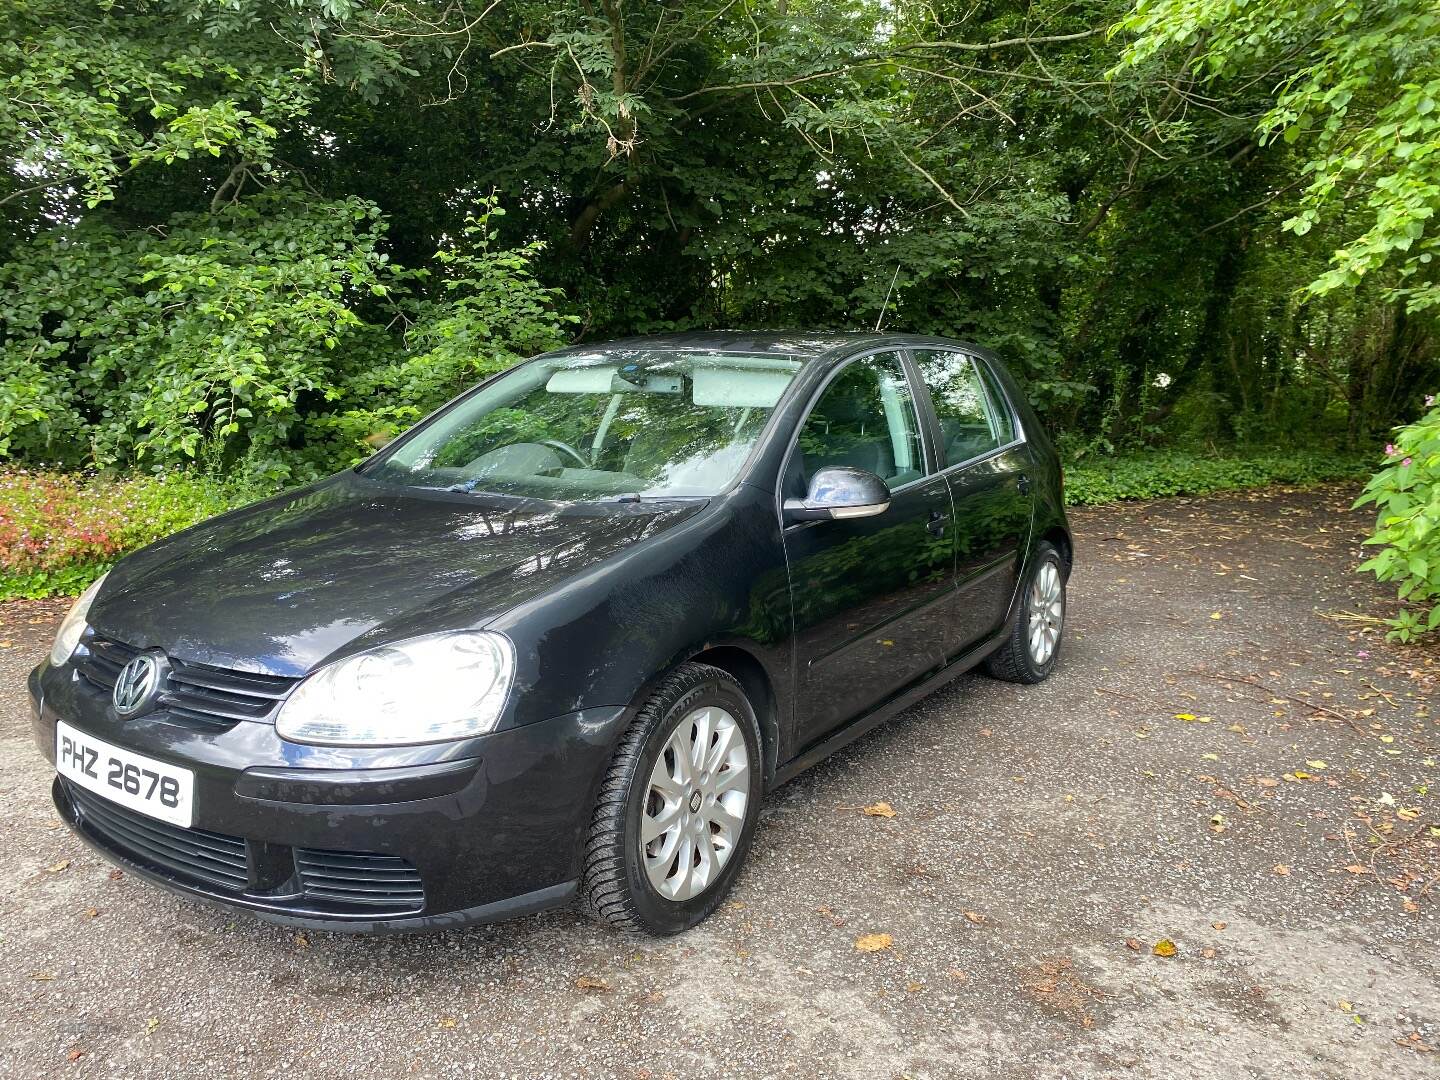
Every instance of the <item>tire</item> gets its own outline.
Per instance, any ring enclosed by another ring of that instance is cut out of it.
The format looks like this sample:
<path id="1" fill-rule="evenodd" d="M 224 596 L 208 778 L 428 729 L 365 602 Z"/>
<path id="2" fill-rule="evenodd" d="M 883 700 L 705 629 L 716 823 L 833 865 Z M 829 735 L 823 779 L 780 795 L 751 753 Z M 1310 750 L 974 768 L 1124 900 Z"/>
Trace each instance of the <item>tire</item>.
<path id="1" fill-rule="evenodd" d="M 752 841 L 762 790 L 760 739 L 756 716 L 738 681 L 723 669 L 687 662 L 665 674 L 648 694 L 617 748 L 603 780 L 585 848 L 581 900 L 592 916 L 618 930 L 670 936 L 695 926 L 717 908 L 729 890 Z M 690 754 L 703 745 L 707 759 L 698 770 Z M 653 835 L 642 848 L 642 827 Z"/>
<path id="2" fill-rule="evenodd" d="M 1056 547 L 1045 540 L 1036 545 L 1031 567 L 1017 601 L 1010 631 L 1001 647 L 988 658 L 984 664 L 989 675 L 1002 680 L 1025 684 L 1040 683 L 1053 671 L 1062 644 L 1066 605 L 1065 588 L 1069 570 Z M 1047 649 L 1040 648 L 1032 637 L 1032 618 L 1043 618 L 1053 634 Z M 1046 603 L 1047 596 L 1055 598 Z"/>

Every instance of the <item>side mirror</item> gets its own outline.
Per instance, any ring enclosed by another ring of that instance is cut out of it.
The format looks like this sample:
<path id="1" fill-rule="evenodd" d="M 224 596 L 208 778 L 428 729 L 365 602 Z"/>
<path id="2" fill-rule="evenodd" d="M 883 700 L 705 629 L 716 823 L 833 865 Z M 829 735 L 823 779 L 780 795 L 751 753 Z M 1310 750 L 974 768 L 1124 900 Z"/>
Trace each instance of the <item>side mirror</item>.
<path id="1" fill-rule="evenodd" d="M 867 470 L 846 466 L 832 466 L 819 469 L 811 479 L 808 492 L 804 499 L 786 499 L 783 508 L 786 523 L 820 520 L 868 517 L 882 513 L 889 508 L 891 496 L 888 486 L 882 478 Z"/>

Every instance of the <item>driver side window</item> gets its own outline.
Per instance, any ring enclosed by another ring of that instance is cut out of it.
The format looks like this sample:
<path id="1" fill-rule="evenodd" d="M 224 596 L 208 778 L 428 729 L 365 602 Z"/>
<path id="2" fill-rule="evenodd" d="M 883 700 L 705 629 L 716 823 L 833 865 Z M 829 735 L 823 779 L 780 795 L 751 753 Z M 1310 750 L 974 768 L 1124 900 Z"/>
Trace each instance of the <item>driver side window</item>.
<path id="1" fill-rule="evenodd" d="M 893 353 L 881 353 L 849 362 L 823 391 L 800 432 L 796 457 L 801 462 L 801 487 L 806 487 L 817 470 L 829 466 L 853 466 L 878 474 L 892 489 L 922 477 L 926 473 L 917 411 L 900 359 Z"/>

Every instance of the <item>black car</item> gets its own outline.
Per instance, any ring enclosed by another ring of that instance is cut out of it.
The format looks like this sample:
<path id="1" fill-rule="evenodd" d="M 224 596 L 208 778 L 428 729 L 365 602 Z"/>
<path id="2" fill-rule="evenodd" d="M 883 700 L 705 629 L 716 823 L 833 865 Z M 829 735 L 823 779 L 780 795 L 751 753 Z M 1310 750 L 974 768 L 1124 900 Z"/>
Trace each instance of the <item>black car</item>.
<path id="1" fill-rule="evenodd" d="M 724 898 L 750 844 L 762 795 L 957 674 L 982 663 L 993 676 L 1028 684 L 1046 678 L 1057 659 L 1071 551 L 1056 453 L 1010 376 L 986 351 L 945 339 L 890 335 L 768 335 L 729 333 L 638 338 L 541 355 L 475 387 L 353 470 L 203 523 L 124 559 L 76 603 L 30 682 L 36 740 L 58 769 L 52 795 L 63 819 L 107 858 L 172 889 L 300 926 L 373 931 L 456 926 L 581 901 L 613 926 L 668 934 L 695 925 Z"/>

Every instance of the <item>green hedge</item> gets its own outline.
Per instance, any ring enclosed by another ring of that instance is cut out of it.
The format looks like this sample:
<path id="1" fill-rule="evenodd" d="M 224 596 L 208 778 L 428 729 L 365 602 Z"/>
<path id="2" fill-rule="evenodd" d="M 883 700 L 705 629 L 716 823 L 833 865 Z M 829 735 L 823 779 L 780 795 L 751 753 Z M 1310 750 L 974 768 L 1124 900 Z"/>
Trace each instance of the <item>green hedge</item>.
<path id="1" fill-rule="evenodd" d="M 1211 456 L 1175 451 L 1160 451 L 1144 455 L 1082 459 L 1065 467 L 1066 503 L 1073 506 L 1106 504 L 1120 501 L 1182 495 L 1199 495 L 1282 484 L 1298 486 L 1365 478 L 1376 469 L 1371 457 L 1322 450 L 1296 451 L 1264 451 L 1247 455 Z"/>

